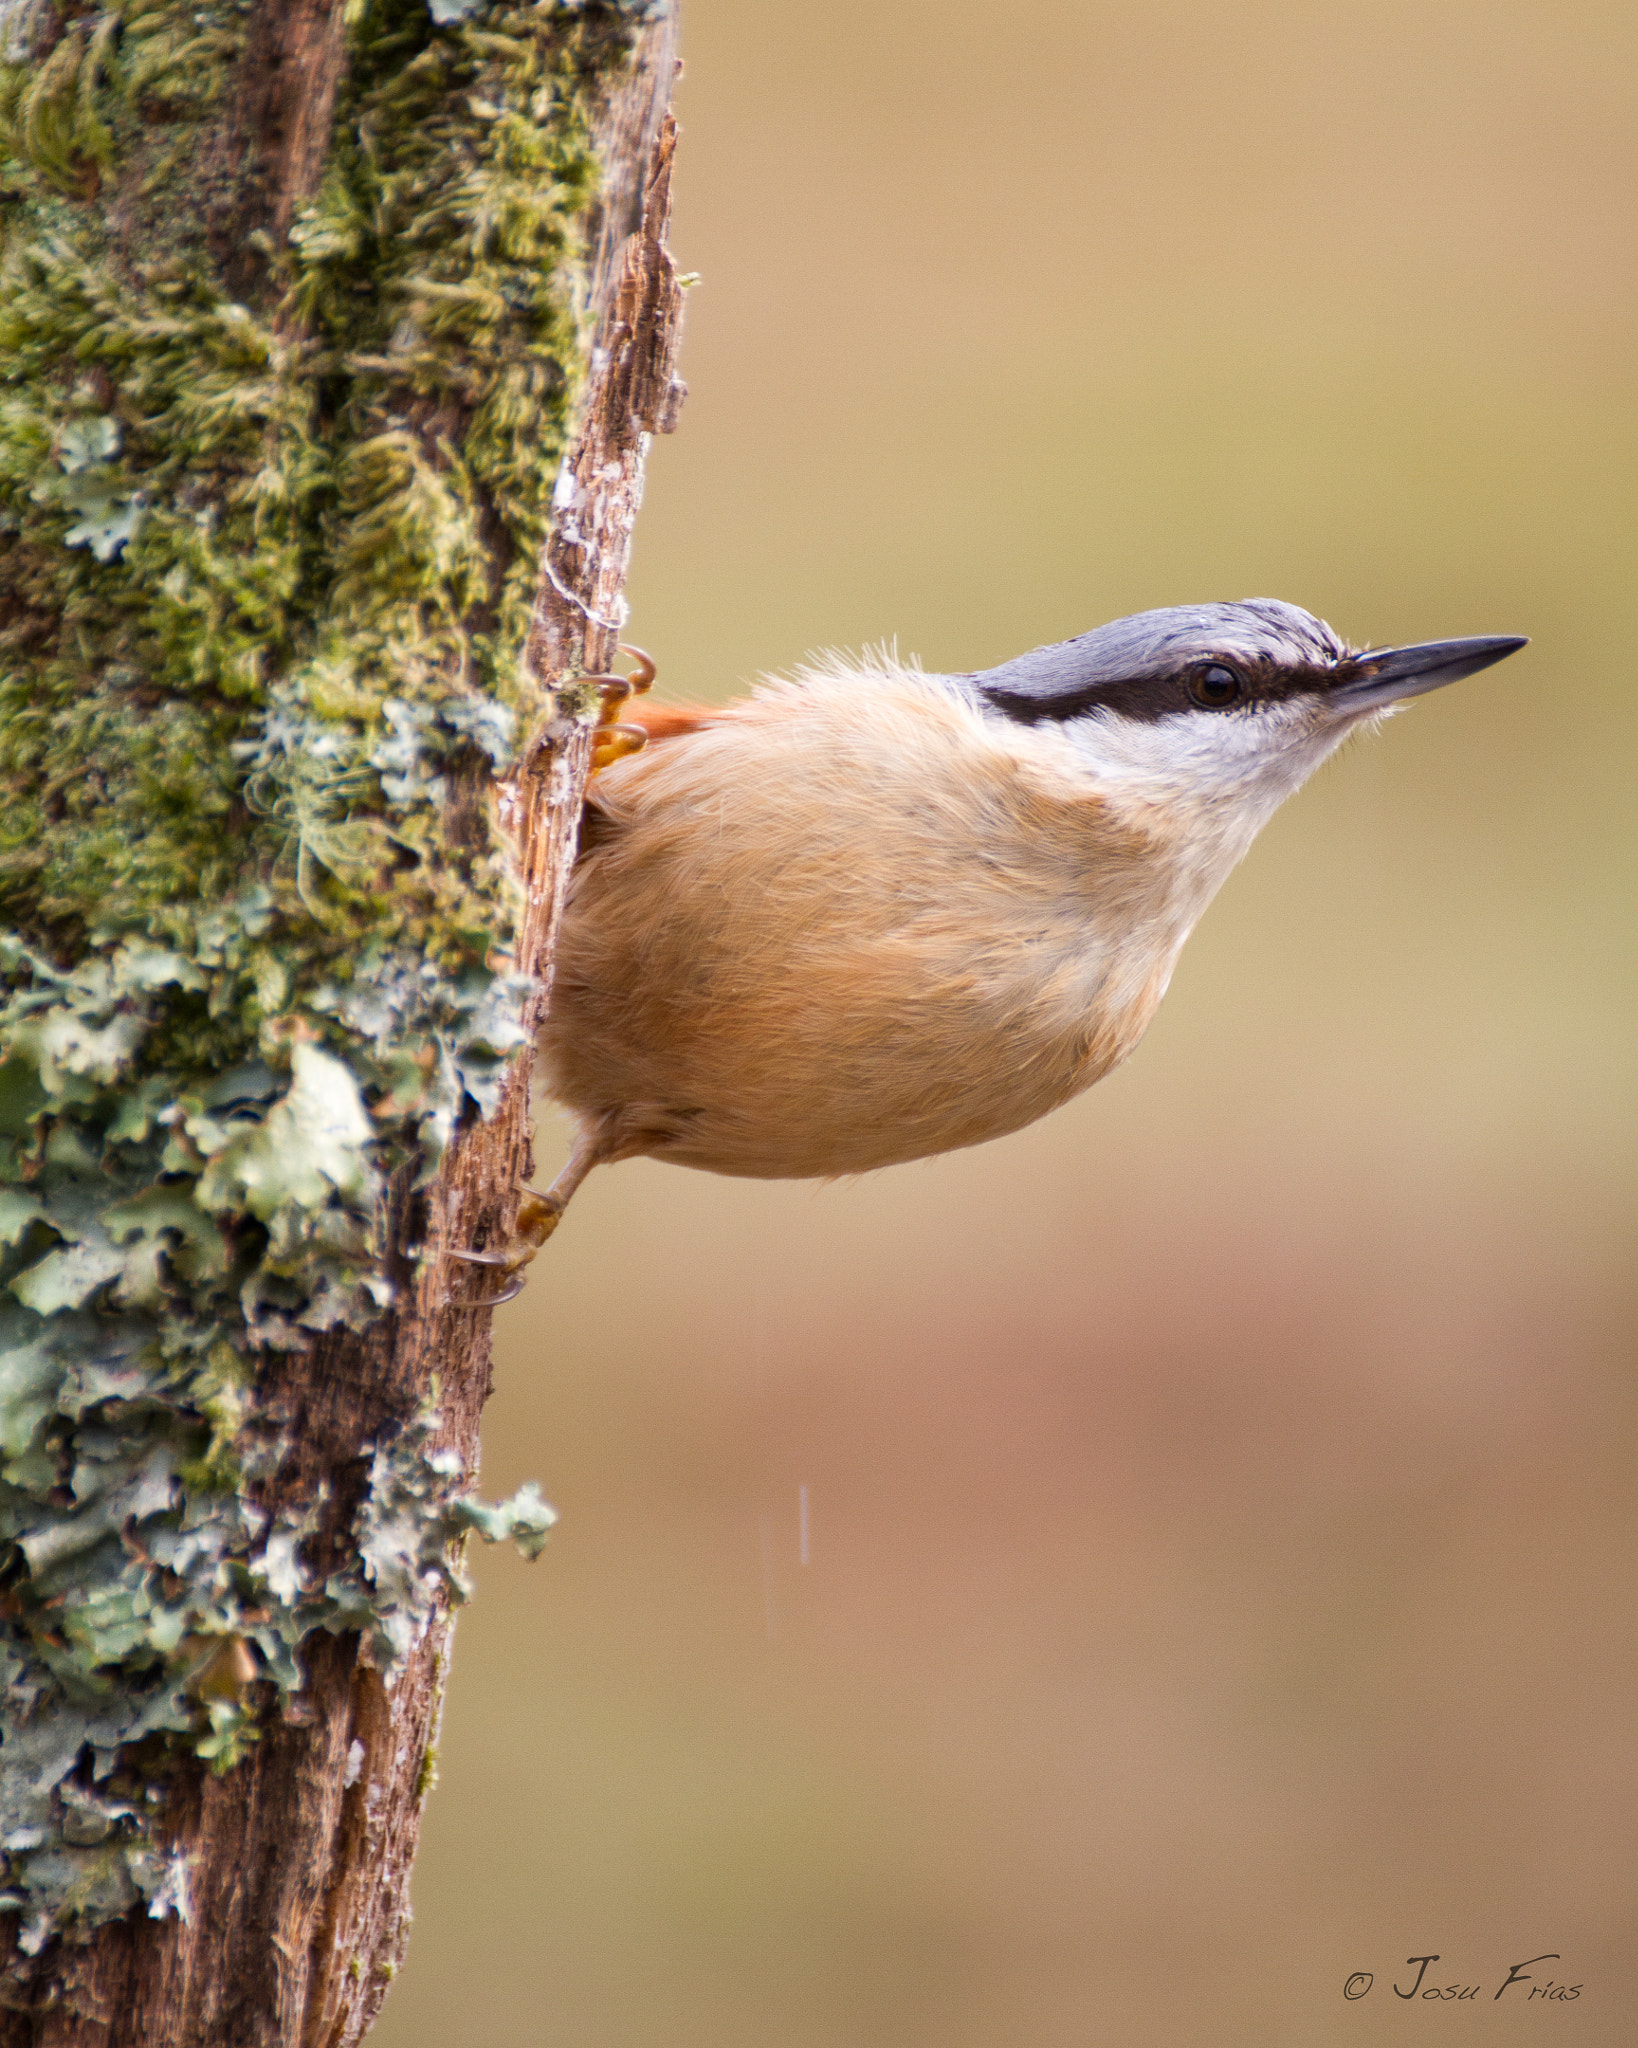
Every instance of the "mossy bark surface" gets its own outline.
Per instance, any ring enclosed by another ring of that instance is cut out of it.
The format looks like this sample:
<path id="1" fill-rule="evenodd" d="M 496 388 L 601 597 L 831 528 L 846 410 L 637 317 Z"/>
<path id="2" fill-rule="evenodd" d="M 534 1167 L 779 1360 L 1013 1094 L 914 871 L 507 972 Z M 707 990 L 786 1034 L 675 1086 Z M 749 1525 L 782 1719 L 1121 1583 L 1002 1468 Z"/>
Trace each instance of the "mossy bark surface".
<path id="1" fill-rule="evenodd" d="M 608 665 L 646 436 L 671 424 L 677 291 L 664 244 L 676 19 L 669 0 L 147 0 L 0 0 L 0 1688 L 0 2043 L 346 2044 L 367 2029 L 403 1947 L 417 1818 L 430 1781 L 460 1542 L 472 1531 L 538 1548 L 552 1517 L 536 1494 L 486 1508 L 468 1490 L 489 1363 L 480 1285 L 446 1251 L 503 1239 L 528 1154 L 526 1072 L 589 753 L 590 696 L 574 679 Z M 606 342 L 581 443 L 615 451 L 594 476 L 574 454 L 597 318 Z"/>

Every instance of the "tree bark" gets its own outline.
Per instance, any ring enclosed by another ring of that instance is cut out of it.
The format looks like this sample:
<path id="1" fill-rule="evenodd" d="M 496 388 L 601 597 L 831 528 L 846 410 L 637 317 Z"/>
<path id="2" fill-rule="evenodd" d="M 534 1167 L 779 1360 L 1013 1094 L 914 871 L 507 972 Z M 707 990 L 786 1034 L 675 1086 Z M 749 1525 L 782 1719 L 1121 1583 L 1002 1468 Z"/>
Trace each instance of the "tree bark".
<path id="1" fill-rule="evenodd" d="M 166 1763 L 160 1842 L 186 1858 L 188 1912 L 159 1919 L 135 1911 L 9 1959 L 1 2048 L 347 2048 L 367 2032 L 406 1947 L 409 1887 L 423 1801 L 432 1781 L 453 1617 L 443 1596 L 418 1641 L 386 1670 L 357 1632 L 309 1635 L 301 1648 L 304 1687 L 276 1708 L 271 1684 L 253 1686 L 267 1721 L 243 1759 L 217 1776 L 190 1757 Z M 650 434 L 671 430 L 682 391 L 674 375 L 681 295 L 666 246 L 674 127 L 666 110 L 675 69 L 675 9 L 638 28 L 630 61 L 601 91 L 593 115 L 602 192 L 586 222 L 585 291 L 599 323 L 596 365 L 544 555 L 524 659 L 534 696 L 551 711 L 498 784 L 480 758 L 462 758 L 447 776 L 443 828 L 452 859 L 497 828 L 514 850 L 524 887 L 513 967 L 535 982 L 531 1028 L 544 1002 L 590 754 L 590 723 L 572 682 L 614 661 L 630 540 Z M 480 1413 L 490 1386 L 489 1313 L 478 1305 L 483 1270 L 416 1247 L 489 1248 L 507 1241 L 520 1185 L 531 1174 L 529 1053 L 514 1061 L 497 1114 L 462 1127 L 429 1186 L 401 1165 L 386 1186 L 383 1269 L 394 1285 L 393 1305 L 364 1331 L 339 1325 L 313 1343 L 262 1353 L 255 1407 L 282 1425 L 286 1454 L 255 1492 L 262 1514 L 316 1510 L 302 1555 L 313 1580 L 346 1564 L 374 1450 L 437 1401 L 437 1442 L 475 1471 Z M 215 200 L 208 226 L 225 274 L 254 305 L 277 300 L 276 254 L 323 177 L 346 48 L 341 0 L 260 0 L 225 120 L 209 143 Z M 458 395 L 427 401 L 416 426 L 428 448 L 471 425 Z M 283 303 L 277 317 L 297 333 L 300 312 Z"/>

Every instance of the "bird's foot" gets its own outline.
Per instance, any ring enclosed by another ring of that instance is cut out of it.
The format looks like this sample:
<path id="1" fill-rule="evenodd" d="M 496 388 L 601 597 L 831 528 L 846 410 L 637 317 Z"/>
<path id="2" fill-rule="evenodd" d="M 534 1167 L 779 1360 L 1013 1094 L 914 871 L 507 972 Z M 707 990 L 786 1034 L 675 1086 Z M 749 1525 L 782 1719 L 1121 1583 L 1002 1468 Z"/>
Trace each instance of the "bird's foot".
<path id="1" fill-rule="evenodd" d="M 513 1299 L 524 1290 L 525 1270 L 554 1232 L 566 1208 L 566 1200 L 524 1186 L 518 1208 L 513 1239 L 504 1251 L 481 1251 L 451 1247 L 448 1256 L 467 1263 L 494 1268 L 503 1283 L 498 1291 L 464 1300 L 446 1296 L 445 1307 L 491 1309 Z"/>
<path id="2" fill-rule="evenodd" d="M 595 775 L 616 761 L 640 750 L 647 744 L 648 735 L 642 727 L 618 722 L 600 723 L 594 729 L 590 769 L 590 774 Z"/>
<path id="3" fill-rule="evenodd" d="M 641 749 L 647 742 L 647 732 L 640 726 L 619 722 L 619 713 L 631 696 L 649 690 L 657 674 L 656 664 L 644 650 L 622 642 L 618 648 L 638 665 L 630 675 L 588 674 L 579 680 L 597 687 L 602 704 L 594 732 L 591 771 L 594 775 L 611 763 Z"/>

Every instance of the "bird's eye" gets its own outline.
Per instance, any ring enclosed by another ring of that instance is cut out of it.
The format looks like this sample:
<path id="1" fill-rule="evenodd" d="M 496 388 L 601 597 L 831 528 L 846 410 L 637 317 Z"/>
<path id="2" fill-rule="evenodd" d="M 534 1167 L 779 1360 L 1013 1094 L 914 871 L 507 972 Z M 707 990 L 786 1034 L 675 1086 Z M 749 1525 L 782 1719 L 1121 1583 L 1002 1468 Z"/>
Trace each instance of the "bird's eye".
<path id="1" fill-rule="evenodd" d="M 1223 664 L 1214 664 L 1192 672 L 1189 679 L 1189 692 L 1194 701 L 1203 708 L 1216 709 L 1225 708 L 1238 700 L 1243 692 L 1242 677 L 1233 669 Z"/>

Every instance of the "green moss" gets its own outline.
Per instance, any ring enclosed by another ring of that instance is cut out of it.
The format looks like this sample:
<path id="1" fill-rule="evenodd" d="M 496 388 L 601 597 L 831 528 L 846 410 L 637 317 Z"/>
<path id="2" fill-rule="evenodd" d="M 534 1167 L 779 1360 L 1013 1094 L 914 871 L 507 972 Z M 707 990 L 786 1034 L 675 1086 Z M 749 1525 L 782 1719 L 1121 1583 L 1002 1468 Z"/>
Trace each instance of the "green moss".
<path id="1" fill-rule="evenodd" d="M 427 1179 L 461 1119 L 494 1108 L 530 990 L 506 970 L 519 910 L 508 850 L 451 793 L 503 772 L 553 707 L 519 665 L 539 550 L 585 359 L 580 224 L 596 182 L 584 111 L 591 83 L 622 60 L 646 4 L 424 6 L 421 0 L 362 0 L 349 11 L 347 68 L 321 184 L 247 304 L 221 277 L 211 238 L 220 137 L 247 17 L 235 0 L 131 0 L 98 13 L 10 9 L 0 60 L 0 919 L 0 1326 L 0 1694 L 9 1732 L 0 1760 L 1 1902 L 26 1914 L 25 1947 L 134 1904 L 174 1908 L 184 1876 L 150 1847 L 147 1795 L 120 1804 L 99 1790 L 131 1745 L 162 1737 L 228 1770 L 258 1733 L 247 1701 L 195 1688 L 201 1644 L 243 1643 L 278 1689 L 299 1684 L 299 1644 L 314 1627 L 365 1629 L 390 1661 L 460 1584 L 448 1547 L 467 1528 L 537 1548 L 551 1517 L 536 1496 L 481 1510 L 426 1446 L 426 1418 L 378 1452 L 352 1567 L 315 1586 L 300 1561 L 306 1518 L 270 1525 L 244 1495 L 280 1458 L 278 1428 L 256 1400 L 261 1359 L 383 1312 L 382 1197 L 391 1177 Z"/>

